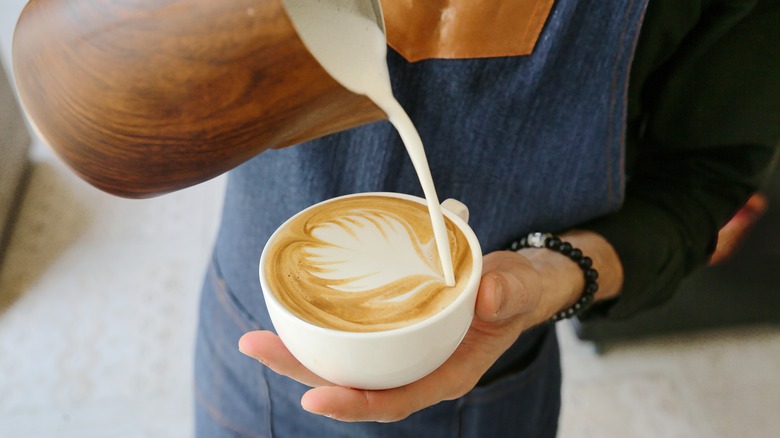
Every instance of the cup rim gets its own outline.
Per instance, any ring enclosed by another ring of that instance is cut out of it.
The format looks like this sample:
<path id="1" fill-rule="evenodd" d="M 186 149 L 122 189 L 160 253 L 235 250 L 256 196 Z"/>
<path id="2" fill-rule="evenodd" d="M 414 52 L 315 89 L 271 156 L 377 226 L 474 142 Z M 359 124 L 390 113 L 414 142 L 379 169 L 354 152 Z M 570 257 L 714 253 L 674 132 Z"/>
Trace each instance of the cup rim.
<path id="1" fill-rule="evenodd" d="M 286 308 L 276 297 L 268 285 L 262 270 L 268 255 L 267 249 L 283 228 L 297 217 L 315 207 L 332 202 L 355 197 L 370 196 L 380 196 L 398 198 L 412 201 L 427 205 L 427 199 L 403 193 L 389 192 L 361 192 L 331 198 L 313 204 L 290 217 L 274 231 L 267 241 L 263 249 L 258 267 L 262 293 L 267 306 L 273 306 L 275 310 L 285 315 L 289 321 L 306 328 L 311 331 L 334 334 L 342 337 L 367 339 L 376 338 L 381 338 L 391 335 L 397 335 L 416 331 L 433 324 L 446 317 L 472 295 L 476 295 L 482 271 L 482 254 L 479 242 L 473 230 L 461 217 L 442 207 L 442 213 L 449 219 L 453 221 L 464 234 L 472 251 L 472 264 L 471 277 L 458 297 L 443 309 L 430 317 L 409 325 L 388 330 L 360 332 L 345 331 L 319 326 L 301 318 Z M 474 293 L 465 293 L 473 289 Z"/>

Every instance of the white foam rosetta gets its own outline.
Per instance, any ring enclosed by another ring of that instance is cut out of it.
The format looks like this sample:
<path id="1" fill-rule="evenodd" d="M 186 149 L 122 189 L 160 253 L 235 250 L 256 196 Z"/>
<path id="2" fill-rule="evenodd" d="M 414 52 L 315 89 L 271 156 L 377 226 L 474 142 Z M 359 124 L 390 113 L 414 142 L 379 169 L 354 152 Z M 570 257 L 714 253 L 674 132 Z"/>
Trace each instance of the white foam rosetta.
<path id="1" fill-rule="evenodd" d="M 421 242 L 408 224 L 404 224 L 402 218 L 387 212 L 373 211 L 347 215 L 318 225 L 311 233 L 319 242 L 305 249 L 305 258 L 311 274 L 326 281 L 329 288 L 345 292 L 361 292 L 384 286 L 411 276 L 429 276 L 431 281 L 443 282 L 442 275 L 433 261 L 435 246 L 432 240 L 428 242 Z M 431 282 L 423 282 L 416 290 Z M 414 290 L 405 295 L 413 294 Z"/>

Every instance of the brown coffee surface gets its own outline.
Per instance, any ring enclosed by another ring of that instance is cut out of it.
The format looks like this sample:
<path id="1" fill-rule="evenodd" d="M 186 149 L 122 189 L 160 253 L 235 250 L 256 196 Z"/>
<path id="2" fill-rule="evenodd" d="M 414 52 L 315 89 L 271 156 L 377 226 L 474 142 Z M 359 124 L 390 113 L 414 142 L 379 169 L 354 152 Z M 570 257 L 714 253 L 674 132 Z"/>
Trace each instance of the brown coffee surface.
<path id="1" fill-rule="evenodd" d="M 446 218 L 446 224 L 456 278 L 455 287 L 446 287 L 436 253 L 429 213 L 426 206 L 409 200 L 383 196 L 357 196 L 325 203 L 305 211 L 288 222 L 269 244 L 263 268 L 267 284 L 276 298 L 288 309 L 303 320 L 322 327 L 355 332 L 383 331 L 410 325 L 432 316 L 450 304 L 463 290 L 471 274 L 473 262 L 467 238 L 459 228 Z"/>

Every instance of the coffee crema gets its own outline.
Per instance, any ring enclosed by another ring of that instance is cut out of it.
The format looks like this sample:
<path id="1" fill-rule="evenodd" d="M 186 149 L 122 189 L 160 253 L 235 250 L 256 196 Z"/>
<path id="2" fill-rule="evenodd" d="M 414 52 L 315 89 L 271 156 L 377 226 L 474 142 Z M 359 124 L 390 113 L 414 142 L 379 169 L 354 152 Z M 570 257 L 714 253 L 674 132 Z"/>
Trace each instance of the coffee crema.
<path id="1" fill-rule="evenodd" d="M 447 287 L 443 278 L 427 207 L 423 204 L 395 197 L 366 195 L 339 199 L 310 208 L 292 219 L 277 232 L 266 250 L 264 272 L 267 283 L 275 297 L 289 310 L 300 318 L 318 326 L 345 331 L 364 332 L 389 330 L 413 324 L 434 315 L 454 301 L 464 288 L 471 274 L 473 260 L 466 235 L 450 220 L 445 220 L 456 278 L 455 287 Z"/>

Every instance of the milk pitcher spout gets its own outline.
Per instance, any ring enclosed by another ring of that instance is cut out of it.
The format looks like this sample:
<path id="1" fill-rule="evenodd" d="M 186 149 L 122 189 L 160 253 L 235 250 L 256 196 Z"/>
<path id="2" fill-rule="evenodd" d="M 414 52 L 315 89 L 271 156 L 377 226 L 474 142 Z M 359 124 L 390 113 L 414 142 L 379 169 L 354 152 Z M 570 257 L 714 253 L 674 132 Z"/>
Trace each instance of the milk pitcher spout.
<path id="1" fill-rule="evenodd" d="M 289 13 L 291 0 L 240 0 L 221 2 L 206 0 L 98 0 L 92 1 L 30 0 L 17 23 L 13 46 L 13 66 L 20 99 L 33 129 L 77 174 L 98 188 L 116 195 L 135 198 L 151 197 L 180 189 L 217 177 L 267 149 L 289 146 L 387 117 L 368 97 L 345 88 L 324 69 L 303 43 Z M 367 16 L 385 32 L 379 0 L 329 0 Z"/>

